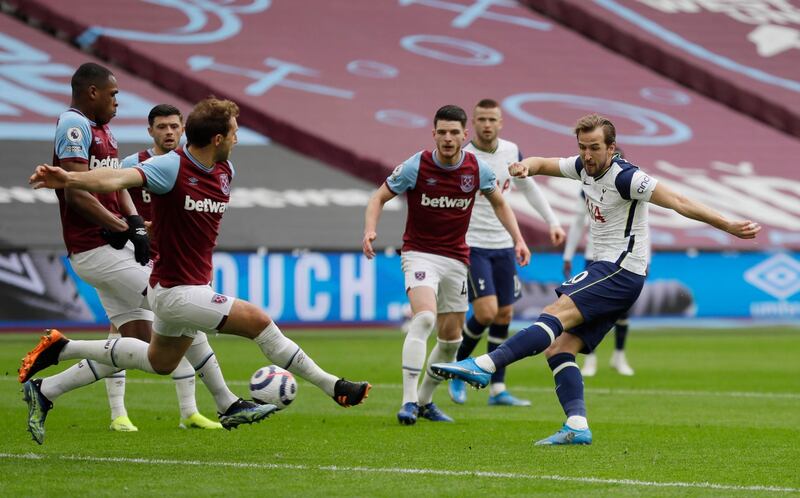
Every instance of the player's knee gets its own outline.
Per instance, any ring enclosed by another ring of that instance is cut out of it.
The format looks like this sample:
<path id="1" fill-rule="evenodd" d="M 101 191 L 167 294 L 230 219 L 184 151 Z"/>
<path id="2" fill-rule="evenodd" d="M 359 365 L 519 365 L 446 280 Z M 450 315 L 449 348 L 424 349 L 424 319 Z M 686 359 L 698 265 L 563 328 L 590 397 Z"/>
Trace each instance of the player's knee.
<path id="1" fill-rule="evenodd" d="M 155 357 L 151 355 L 149 358 L 150 363 L 153 369 L 157 374 L 162 375 L 168 375 L 174 371 L 177 367 L 180 360 L 179 357 L 177 361 L 167 358 Z"/>
<path id="2" fill-rule="evenodd" d="M 511 322 L 513 315 L 513 306 L 505 306 L 499 308 L 496 313 L 494 318 L 493 323 L 498 324 L 508 324 Z"/>
<path id="3" fill-rule="evenodd" d="M 495 322 L 496 317 L 497 313 L 497 308 L 485 307 L 484 308 L 476 309 L 474 310 L 475 317 L 479 323 L 484 324 L 489 324 Z"/>
<path id="4" fill-rule="evenodd" d="M 409 326 L 409 336 L 418 338 L 426 341 L 435 324 L 436 316 L 432 311 L 425 310 L 427 311 L 422 311 L 414 315 Z"/>

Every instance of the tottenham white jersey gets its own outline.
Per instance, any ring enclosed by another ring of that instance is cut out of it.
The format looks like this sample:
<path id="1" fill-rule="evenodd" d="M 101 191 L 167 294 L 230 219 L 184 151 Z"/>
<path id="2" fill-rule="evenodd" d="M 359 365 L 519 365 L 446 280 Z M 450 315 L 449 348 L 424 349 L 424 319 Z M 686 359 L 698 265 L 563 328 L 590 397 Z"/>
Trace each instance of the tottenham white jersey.
<path id="1" fill-rule="evenodd" d="M 484 195 L 477 195 L 466 237 L 466 243 L 471 247 L 477 247 L 491 249 L 514 247 L 513 239 L 498 219 L 490 203 Z M 506 197 L 511 190 L 511 178 L 508 172 L 508 166 L 512 163 L 520 160 L 521 156 L 517 145 L 507 140 L 499 139 L 497 149 L 493 152 L 488 152 L 478 149 L 471 142 L 463 149 L 474 154 L 489 165 L 495 174 L 499 192 Z"/>
<path id="2" fill-rule="evenodd" d="M 645 275 L 649 257 L 648 202 L 658 181 L 623 159 L 615 158 L 607 171 L 597 179 L 587 175 L 579 156 L 560 159 L 559 164 L 563 176 L 581 181 L 590 222 L 590 240 L 593 245 L 592 259 L 596 261 L 610 261 L 634 273 Z"/>

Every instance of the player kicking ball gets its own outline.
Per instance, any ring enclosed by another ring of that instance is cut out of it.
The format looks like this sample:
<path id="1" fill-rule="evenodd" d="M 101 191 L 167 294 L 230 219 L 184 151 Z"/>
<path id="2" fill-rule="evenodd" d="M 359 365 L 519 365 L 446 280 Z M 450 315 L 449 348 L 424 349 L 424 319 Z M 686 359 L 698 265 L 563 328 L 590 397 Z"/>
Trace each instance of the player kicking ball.
<path id="1" fill-rule="evenodd" d="M 592 444 L 592 434 L 587 421 L 582 374 L 576 362 L 576 354 L 593 351 L 620 316 L 630 308 L 640 294 L 646 275 L 649 229 L 647 216 L 649 203 L 673 210 L 685 217 L 703 222 L 743 239 L 755 238 L 761 227 L 750 220 L 729 220 L 714 210 L 675 192 L 616 154 L 615 129 L 611 121 L 592 113 L 581 118 L 576 125 L 575 130 L 580 154 L 569 158 L 550 158 L 532 157 L 509 165 L 511 176 L 521 177 L 539 174 L 581 180 L 591 224 L 590 239 L 595 248 L 595 262 L 556 289 L 558 299 L 546 307 L 533 325 L 519 332 L 491 353 L 453 363 L 438 363 L 430 367 L 440 377 L 460 379 L 477 388 L 486 387 L 494 371 L 529 356 L 544 353 L 555 380 L 557 396 L 568 419 L 562 428 L 552 436 L 538 441 L 536 445 Z"/>
<path id="2" fill-rule="evenodd" d="M 212 252 L 216 242 L 222 217 L 228 205 L 234 169 L 228 158 L 237 138 L 238 105 L 230 101 L 208 98 L 198 103 L 187 118 L 186 127 L 187 147 L 148 160 L 132 168 L 122 169 L 101 168 L 86 172 L 68 172 L 58 167 L 39 165 L 29 181 L 36 188 L 66 188 L 100 192 L 112 192 L 142 185 L 150 191 L 154 215 L 152 230 L 154 241 L 160 249 L 160 257 L 154 264 L 147 291 L 147 300 L 155 315 L 151 344 L 132 338 L 82 341 L 69 340 L 57 331 L 50 331 L 24 359 L 19 371 L 29 409 L 28 429 L 40 445 L 44 437 L 44 424 L 50 405 L 30 376 L 63 360 L 86 358 L 122 369 L 136 369 L 165 376 L 174 370 L 191 344 L 197 331 L 226 333 L 252 339 L 270 361 L 311 382 L 344 407 L 360 404 L 369 395 L 370 383 L 341 380 L 323 370 L 295 343 L 283 335 L 275 322 L 260 308 L 246 301 L 216 293 L 209 285 L 212 275 Z M 276 411 L 275 405 L 259 405 L 241 400 L 220 416 L 220 422 L 226 429 L 260 421 Z"/>

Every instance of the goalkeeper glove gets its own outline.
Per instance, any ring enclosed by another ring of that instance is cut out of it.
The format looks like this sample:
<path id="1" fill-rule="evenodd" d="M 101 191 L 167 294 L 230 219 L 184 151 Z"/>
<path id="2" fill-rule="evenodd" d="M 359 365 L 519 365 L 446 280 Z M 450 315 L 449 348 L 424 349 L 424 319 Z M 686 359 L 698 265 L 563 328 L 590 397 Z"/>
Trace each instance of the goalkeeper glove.
<path id="1" fill-rule="evenodd" d="M 147 265 L 150 259 L 150 244 L 143 218 L 137 215 L 126 216 L 127 222 L 129 226 L 127 233 L 128 238 L 134 244 L 134 250 L 135 260 L 143 266 Z"/>

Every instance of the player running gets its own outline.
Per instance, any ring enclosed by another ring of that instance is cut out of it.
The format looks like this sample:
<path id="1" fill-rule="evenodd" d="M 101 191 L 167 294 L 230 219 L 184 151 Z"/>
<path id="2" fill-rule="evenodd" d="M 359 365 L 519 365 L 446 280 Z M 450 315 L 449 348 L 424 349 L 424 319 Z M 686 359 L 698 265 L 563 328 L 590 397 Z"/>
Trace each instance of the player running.
<path id="1" fill-rule="evenodd" d="M 143 294 L 150 272 L 150 249 L 143 219 L 138 214 L 127 192 L 113 192 L 94 194 L 74 189 L 58 189 L 56 193 L 59 203 L 63 235 L 71 265 L 80 278 L 94 287 L 113 327 L 124 336 L 150 341 L 153 312 L 143 308 Z M 117 145 L 108 125 L 116 113 L 118 87 L 115 77 L 106 67 L 93 63 L 85 63 L 76 70 L 71 81 L 72 92 L 71 107 L 59 117 L 55 137 L 53 162 L 68 171 L 111 170 L 119 168 Z M 94 382 L 118 371 L 115 367 L 82 360 L 76 365 L 54 376 L 38 381 L 35 386 L 49 403 L 68 391 Z M 188 361 L 183 361 L 173 373 L 183 421 L 217 426 L 198 412 L 195 400 L 194 370 Z M 33 431 L 33 436 L 40 444 L 44 434 Z M 126 422 L 136 429 L 126 418 L 116 422 Z M 28 388 L 25 398 L 32 399 Z"/>
<path id="2" fill-rule="evenodd" d="M 270 361 L 313 383 L 344 407 L 359 404 L 366 398 L 371 386 L 366 382 L 356 383 L 337 378 L 323 370 L 292 341 L 283 335 L 275 322 L 260 308 L 246 301 L 214 292 L 209 284 L 212 274 L 212 252 L 217 240 L 221 220 L 229 202 L 234 169 L 228 158 L 237 140 L 239 106 L 230 101 L 208 98 L 197 104 L 187 118 L 186 127 L 187 145 L 173 152 L 150 159 L 132 168 L 122 169 L 100 169 L 88 172 L 74 172 L 47 165 L 39 165 L 29 181 L 36 188 L 67 188 L 98 192 L 113 192 L 142 185 L 149 190 L 155 216 L 152 227 L 153 238 L 160 251 L 149 280 L 147 299 L 155 314 L 151 344 L 127 337 L 105 341 L 71 341 L 55 330 L 49 331 L 23 360 L 18 374 L 29 400 L 29 428 L 33 434 L 43 434 L 49 403 L 39 390 L 37 381 L 29 380 L 35 373 L 60 361 L 86 357 L 103 364 L 165 375 L 174 370 L 190 346 L 198 330 L 231 334 L 253 339 Z M 275 405 L 257 405 L 240 400 L 219 416 L 224 428 L 260 421 L 275 411 Z"/>
<path id="3" fill-rule="evenodd" d="M 127 156 L 121 162 L 122 169 L 132 167 L 152 157 L 163 155 L 178 148 L 183 132 L 183 119 L 180 110 L 170 104 L 159 104 L 152 108 L 148 115 L 148 132 L 153 140 L 152 147 Z M 220 411 L 238 399 L 227 386 L 215 354 L 209 344 L 205 332 L 199 331 L 185 356 L 218 403 Z M 138 430 L 128 416 L 124 400 L 126 380 L 125 369 L 106 378 L 106 386 L 112 417 L 110 429 L 123 432 Z M 179 423 L 180 428 L 211 429 L 221 429 L 222 425 L 205 417 L 197 411 L 194 395 L 194 375 L 181 380 L 193 389 L 184 395 L 188 389 L 179 389 L 182 417 Z M 150 193 L 145 187 L 132 187 L 128 191 L 139 215 L 143 218 L 145 226 L 149 226 L 153 218 Z M 151 261 L 158 258 L 157 246 L 151 242 L 150 247 Z M 148 269 L 153 267 L 150 263 Z"/>

